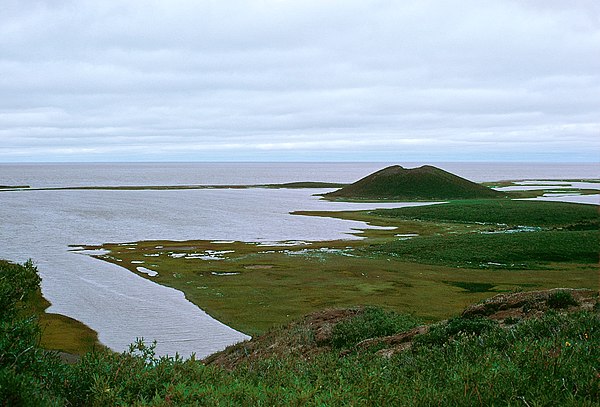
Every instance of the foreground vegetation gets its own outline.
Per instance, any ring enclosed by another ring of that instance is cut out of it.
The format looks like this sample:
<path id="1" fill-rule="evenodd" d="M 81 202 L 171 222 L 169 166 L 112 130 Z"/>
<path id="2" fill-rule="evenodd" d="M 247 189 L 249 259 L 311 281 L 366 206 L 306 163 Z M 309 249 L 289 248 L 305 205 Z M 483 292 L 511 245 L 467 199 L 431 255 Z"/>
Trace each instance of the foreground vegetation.
<path id="1" fill-rule="evenodd" d="M 188 299 L 222 322 L 251 335 L 261 334 L 274 325 L 283 324 L 311 312 L 328 307 L 350 307 L 358 304 L 380 306 L 407 313 L 417 312 L 419 317 L 432 321 L 450 317 L 471 303 L 501 292 L 522 288 L 530 290 L 557 287 L 581 287 L 598 289 L 597 269 L 599 240 L 599 218 L 596 206 L 550 202 L 498 200 L 459 200 L 445 204 L 386 210 L 347 212 L 303 212 L 299 215 L 324 216 L 363 221 L 386 229 L 367 229 L 357 233 L 367 239 L 351 241 L 256 243 L 196 241 L 177 242 L 155 241 L 102 245 L 111 253 L 98 257 L 124 267 L 154 281 L 183 291 Z M 151 277 L 137 269 L 141 266 L 159 274 Z"/>
<path id="2" fill-rule="evenodd" d="M 38 319 L 38 323 L 40 330 L 40 345 L 45 349 L 55 350 L 70 354 L 83 354 L 95 348 L 104 346 L 99 342 L 97 333 L 79 321 L 63 315 L 52 313 L 47 313 L 46 309 L 51 305 L 43 296 L 40 289 L 36 289 L 32 294 L 27 295 L 27 301 L 23 301 L 20 312 L 25 315 L 33 315 Z M 34 277 L 35 269 L 32 263 L 27 263 L 23 266 L 16 265 L 0 259 L 0 272 L 3 276 L 14 275 L 18 276 L 29 275 L 30 282 L 26 283 L 24 279 L 19 281 L 26 286 L 29 284 L 36 284 L 37 277 Z M 18 272 L 24 266 L 28 273 Z M 8 289 L 6 285 L 3 285 L 3 289 Z"/>
<path id="3" fill-rule="evenodd" d="M 275 350 L 258 358 L 238 358 L 236 365 L 228 369 L 214 363 L 208 366 L 196 360 L 154 356 L 153 347 L 139 341 L 122 355 L 101 349 L 87 354 L 74 364 L 65 364 L 53 353 L 39 347 L 39 325 L 27 312 L 27 302 L 39 288 L 39 279 L 32 263 L 0 268 L 0 405 L 108 406 L 119 405 L 475 405 L 563 405 L 591 406 L 600 403 L 600 321 L 598 306 L 578 311 L 571 305 L 575 299 L 568 291 L 545 297 L 546 307 L 552 308 L 541 317 L 516 321 L 503 328 L 491 319 L 467 315 L 432 326 L 413 338 L 411 346 L 401 351 L 381 354 L 381 342 L 365 342 L 364 339 L 394 334 L 413 328 L 421 323 L 417 318 L 372 308 L 362 311 L 347 312 L 347 317 L 335 323 L 329 335 L 317 335 L 304 320 L 271 331 L 263 338 L 254 340 Z M 244 343 L 226 351 L 225 356 L 251 347 L 252 343 Z M 285 352 L 279 352 L 270 343 L 284 343 Z"/>

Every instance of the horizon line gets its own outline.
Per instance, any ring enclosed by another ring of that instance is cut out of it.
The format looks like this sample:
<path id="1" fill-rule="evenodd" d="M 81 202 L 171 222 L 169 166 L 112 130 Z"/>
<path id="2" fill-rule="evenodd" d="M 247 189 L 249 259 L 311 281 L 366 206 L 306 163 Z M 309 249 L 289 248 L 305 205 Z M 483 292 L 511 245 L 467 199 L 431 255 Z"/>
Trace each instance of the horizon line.
<path id="1" fill-rule="evenodd" d="M 312 161 L 300 160 L 296 161 L 288 160 L 284 161 L 268 160 L 260 160 L 255 161 L 251 160 L 225 161 L 204 161 L 200 160 L 196 161 L 183 160 L 147 161 L 124 161 L 119 160 L 117 161 L 12 161 L 0 162 L 0 165 L 42 164 L 341 164 L 362 163 L 366 164 L 373 163 L 445 163 L 500 164 L 573 164 L 590 165 L 595 164 L 600 166 L 600 161 L 538 161 L 512 160 L 508 161 L 492 160 L 398 160 L 394 161 L 386 160 L 358 160 Z"/>

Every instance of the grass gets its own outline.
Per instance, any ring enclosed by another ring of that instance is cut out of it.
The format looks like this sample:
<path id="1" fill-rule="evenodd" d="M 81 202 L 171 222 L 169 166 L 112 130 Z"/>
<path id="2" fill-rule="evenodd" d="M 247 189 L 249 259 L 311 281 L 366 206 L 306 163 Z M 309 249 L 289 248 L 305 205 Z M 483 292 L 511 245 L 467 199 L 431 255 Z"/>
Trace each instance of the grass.
<path id="1" fill-rule="evenodd" d="M 481 223 L 496 225 L 501 224 L 511 226 L 521 225 L 558 228 L 563 227 L 580 227 L 592 230 L 598 230 L 600 226 L 600 219 L 597 206 L 591 205 L 554 202 L 507 200 L 474 200 L 470 201 L 455 201 L 440 205 L 376 210 L 372 214 L 386 218 L 396 218 L 406 220 L 416 220 L 434 222 Z"/>
<path id="2" fill-rule="evenodd" d="M 372 211 L 371 216 L 380 217 L 388 222 L 397 219 L 403 221 L 461 224 L 473 227 L 474 231 L 454 230 L 449 233 L 438 233 L 407 240 L 389 240 L 383 244 L 373 245 L 367 251 L 421 263 L 440 264 L 458 267 L 525 269 L 542 268 L 553 262 L 567 262 L 583 264 L 598 263 L 600 217 L 596 206 L 590 205 L 546 202 L 496 200 L 478 200 L 474 201 L 456 201 L 439 205 Z"/>
<path id="3" fill-rule="evenodd" d="M 96 332 L 81 322 L 69 317 L 59 314 L 45 312 L 45 309 L 51 305 L 42 295 L 40 290 L 29 302 L 32 304 L 39 322 L 41 333 L 40 344 L 42 348 L 50 350 L 55 350 L 78 355 L 82 355 L 95 348 L 100 348 L 104 346 L 99 342 L 97 331 Z"/>
<path id="4" fill-rule="evenodd" d="M 488 283 L 469 282 L 457 281 L 446 281 L 444 282 L 453 286 L 461 288 L 468 292 L 472 293 L 487 292 L 492 292 L 495 285 Z"/>
<path id="5" fill-rule="evenodd" d="M 396 241 L 370 247 L 366 252 L 386 256 L 390 256 L 413 262 L 449 265 L 456 267 L 523 269 L 545 268 L 554 262 L 570 262 L 582 264 L 597 264 L 598 259 L 599 236 L 597 231 L 540 231 L 505 234 L 490 234 L 472 233 L 455 236 L 431 236 L 401 241 Z"/>
<path id="6" fill-rule="evenodd" d="M 379 356 L 377 347 L 356 349 L 341 356 L 339 349 L 347 349 L 366 336 L 393 333 L 407 329 L 418 323 L 414 317 L 373 309 L 346 321 L 331 338 L 352 338 L 329 350 L 324 343 L 322 351 L 307 358 L 299 358 L 294 349 L 302 343 L 291 344 L 289 353 L 247 360 L 231 370 L 174 357 L 156 357 L 153 346 L 138 341 L 122 354 L 101 350 L 87 353 L 75 364 L 63 363 L 52 353 L 39 348 L 37 342 L 39 327 L 26 313 L 26 301 L 40 286 L 34 267 L 30 264 L 4 269 L 0 276 L 0 399 L 3 405 L 37 405 L 52 406 L 75 405 L 135 405 L 139 406 L 192 405 L 254 405 L 261 406 L 284 405 L 332 406 L 345 405 L 446 405 L 469 406 L 492 405 L 529 405 L 594 406 L 600 403 L 599 369 L 600 351 L 600 317 L 597 311 L 581 311 L 569 314 L 550 312 L 536 319 L 518 321 L 508 329 L 502 329 L 492 321 L 478 318 L 455 318 L 432 326 L 428 333 L 415 337 L 412 348 L 386 357 Z M 271 331 L 272 340 L 285 342 L 295 334 L 285 327 Z M 315 337 L 300 334 L 302 342 L 315 341 Z"/>
<path id="7" fill-rule="evenodd" d="M 354 347 L 360 342 L 367 339 L 392 335 L 396 333 L 406 331 L 422 324 L 421 320 L 413 316 L 400 314 L 374 307 L 367 307 L 361 314 L 349 320 L 337 323 L 333 328 L 332 333 L 331 344 L 334 348 L 341 349 L 348 349 Z"/>
<path id="8" fill-rule="evenodd" d="M 595 183 L 600 183 L 600 179 L 556 179 L 552 180 L 548 179 L 542 180 L 532 180 L 534 181 L 539 181 L 536 183 L 527 184 L 526 186 L 542 186 L 547 187 L 552 190 L 553 184 L 557 185 L 568 183 L 580 182 Z M 509 180 L 489 182 L 484 182 L 480 184 L 491 188 L 513 186 L 525 186 L 520 183 L 526 181 L 533 181 L 531 180 L 524 179 L 522 180 Z M 552 184 L 548 184 L 550 181 Z"/>

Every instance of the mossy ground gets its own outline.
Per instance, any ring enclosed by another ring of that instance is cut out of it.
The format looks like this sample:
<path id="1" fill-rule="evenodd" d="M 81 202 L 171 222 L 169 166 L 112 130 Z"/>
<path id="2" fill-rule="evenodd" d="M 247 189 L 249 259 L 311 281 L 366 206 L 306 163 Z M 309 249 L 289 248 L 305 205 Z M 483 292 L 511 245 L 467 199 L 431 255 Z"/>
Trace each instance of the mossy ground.
<path id="1" fill-rule="evenodd" d="M 104 346 L 99 342 L 97 332 L 96 332 L 81 322 L 69 317 L 59 314 L 44 312 L 51 305 L 42 295 L 39 290 L 35 296 L 30 301 L 38 318 L 41 332 L 40 345 L 43 349 L 55 350 L 77 355 L 82 355 L 96 348 L 101 348 Z"/>

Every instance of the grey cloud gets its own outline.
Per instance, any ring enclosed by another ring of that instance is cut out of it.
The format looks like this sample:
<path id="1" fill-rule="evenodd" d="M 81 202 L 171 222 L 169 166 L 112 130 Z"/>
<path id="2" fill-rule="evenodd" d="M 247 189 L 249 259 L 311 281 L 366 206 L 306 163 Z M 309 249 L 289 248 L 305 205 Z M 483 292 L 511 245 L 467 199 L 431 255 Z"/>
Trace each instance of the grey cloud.
<path id="1" fill-rule="evenodd" d="M 205 158 L 217 150 L 236 159 L 251 151 L 267 151 L 269 159 L 291 158 L 290 151 L 328 150 L 332 159 L 349 152 L 374 151 L 364 159 L 377 160 L 380 149 L 404 153 L 409 145 L 413 158 L 446 148 L 446 159 L 463 159 L 496 143 L 498 154 L 487 156 L 503 161 L 511 152 L 533 147 L 555 157 L 562 151 L 579 160 L 590 160 L 598 146 L 600 95 L 600 53 L 600 9 L 594 1 L 557 2 L 537 1 L 470 1 L 453 4 L 442 1 L 241 1 L 103 1 L 46 1 L 24 2 L 7 0 L 0 18 L 0 160 L 98 160 L 139 154 L 147 158 Z"/>

